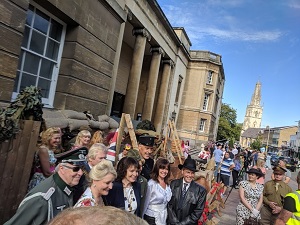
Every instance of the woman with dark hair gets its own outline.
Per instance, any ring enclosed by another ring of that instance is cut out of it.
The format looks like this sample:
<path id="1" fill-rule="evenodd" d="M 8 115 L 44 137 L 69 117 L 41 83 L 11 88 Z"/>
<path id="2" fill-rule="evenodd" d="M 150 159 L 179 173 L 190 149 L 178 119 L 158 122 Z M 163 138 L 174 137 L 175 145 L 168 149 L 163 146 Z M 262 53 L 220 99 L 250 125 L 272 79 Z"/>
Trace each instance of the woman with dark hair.
<path id="1" fill-rule="evenodd" d="M 264 175 L 263 174 L 260 169 L 256 169 L 252 168 L 249 170 L 245 172 L 248 173 L 248 180 L 242 181 L 240 183 L 239 194 L 240 198 L 240 202 L 237 207 L 236 210 L 236 225 L 244 225 L 245 220 L 251 217 L 258 219 L 261 219 L 260 214 L 260 209 L 262 205 L 263 201 L 263 191 L 264 187 L 263 185 L 258 183 L 257 179 Z"/>
<path id="2" fill-rule="evenodd" d="M 141 187 L 137 180 L 139 168 L 139 164 L 134 158 L 128 157 L 123 157 L 119 162 L 117 168 L 117 177 L 114 183 L 112 188 L 107 196 L 103 196 L 104 204 L 107 206 L 112 206 L 123 209 L 138 216 L 141 216 L 140 208 L 141 196 Z"/>
<path id="3" fill-rule="evenodd" d="M 159 158 L 156 162 L 154 166 L 153 170 L 151 174 L 151 178 L 148 182 L 148 185 L 143 214 L 146 221 L 151 225 L 165 225 L 167 217 L 167 205 L 171 198 L 172 194 L 168 181 L 170 174 L 170 165 L 168 160 L 163 158 Z"/>

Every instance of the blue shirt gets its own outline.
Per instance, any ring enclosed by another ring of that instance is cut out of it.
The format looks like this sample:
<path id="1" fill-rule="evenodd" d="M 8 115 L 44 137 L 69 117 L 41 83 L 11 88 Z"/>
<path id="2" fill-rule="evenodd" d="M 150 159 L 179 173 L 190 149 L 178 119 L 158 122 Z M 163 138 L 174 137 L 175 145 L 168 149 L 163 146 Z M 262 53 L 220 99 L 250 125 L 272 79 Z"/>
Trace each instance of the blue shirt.
<path id="1" fill-rule="evenodd" d="M 215 162 L 219 163 L 219 161 L 220 163 L 223 157 L 223 151 L 221 149 L 217 149 L 213 151 L 215 152 L 213 153 L 215 157 Z"/>
<path id="2" fill-rule="evenodd" d="M 226 159 L 224 158 L 222 163 L 221 165 L 220 174 L 226 175 L 229 176 L 231 175 L 230 166 L 234 164 L 233 160 L 230 158 Z"/>

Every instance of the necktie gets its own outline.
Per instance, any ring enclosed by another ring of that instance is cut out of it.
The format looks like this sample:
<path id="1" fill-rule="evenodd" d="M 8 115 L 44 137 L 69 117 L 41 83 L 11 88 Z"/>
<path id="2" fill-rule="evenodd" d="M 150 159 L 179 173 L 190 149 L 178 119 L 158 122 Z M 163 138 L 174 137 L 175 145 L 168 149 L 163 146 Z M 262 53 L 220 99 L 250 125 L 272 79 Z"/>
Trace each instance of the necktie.
<path id="1" fill-rule="evenodd" d="M 277 183 L 276 182 L 275 187 L 276 193 L 278 191 L 279 183 Z"/>
<path id="2" fill-rule="evenodd" d="M 184 185 L 182 193 L 182 197 L 184 198 L 186 194 L 187 190 L 187 188 L 188 184 L 186 183 L 184 183 Z"/>

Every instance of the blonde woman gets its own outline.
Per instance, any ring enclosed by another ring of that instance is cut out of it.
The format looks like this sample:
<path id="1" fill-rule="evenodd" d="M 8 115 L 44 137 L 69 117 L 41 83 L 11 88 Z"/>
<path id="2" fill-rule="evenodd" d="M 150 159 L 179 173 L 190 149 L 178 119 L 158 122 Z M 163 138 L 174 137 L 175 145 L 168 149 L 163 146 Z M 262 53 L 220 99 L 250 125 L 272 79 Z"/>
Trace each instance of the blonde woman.
<path id="1" fill-rule="evenodd" d="M 111 162 L 107 160 L 102 160 L 102 161 L 93 167 L 90 172 L 89 175 L 90 184 L 82 195 L 81 197 L 74 206 L 74 207 L 97 206 L 104 206 L 102 196 L 108 195 L 109 191 L 111 190 L 113 186 L 113 182 L 116 178 L 117 174 Z"/>
<path id="2" fill-rule="evenodd" d="M 70 150 L 76 149 L 82 147 L 86 147 L 88 148 L 90 144 L 91 137 L 91 133 L 87 130 L 84 130 L 80 131 L 76 137 L 75 143 L 74 144 Z"/>
<path id="3" fill-rule="evenodd" d="M 34 173 L 29 183 L 28 187 L 28 191 L 37 186 L 40 182 L 44 180 L 55 172 L 55 168 L 56 158 L 54 157 L 54 153 L 55 149 L 59 147 L 61 143 L 61 132 L 60 128 L 56 127 L 52 127 L 41 133 L 41 144 L 39 145 L 34 157 L 34 166 L 33 171 Z"/>
<path id="4" fill-rule="evenodd" d="M 97 131 L 93 134 L 90 144 L 90 146 L 91 146 L 96 143 L 103 143 L 104 139 L 103 136 L 103 132 L 99 130 Z"/>

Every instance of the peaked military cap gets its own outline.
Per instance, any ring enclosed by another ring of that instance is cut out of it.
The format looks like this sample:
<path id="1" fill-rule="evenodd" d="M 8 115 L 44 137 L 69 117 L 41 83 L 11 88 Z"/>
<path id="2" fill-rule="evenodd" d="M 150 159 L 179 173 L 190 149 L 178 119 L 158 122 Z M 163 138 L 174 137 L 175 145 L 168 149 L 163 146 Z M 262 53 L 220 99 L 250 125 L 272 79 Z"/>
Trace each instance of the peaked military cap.
<path id="1" fill-rule="evenodd" d="M 154 136 L 146 135 L 142 135 L 144 136 L 140 136 L 139 139 L 139 143 L 143 145 L 152 147 L 154 146 L 154 142 L 155 138 Z"/>
<path id="2" fill-rule="evenodd" d="M 58 155 L 56 155 L 56 159 L 57 158 L 59 162 L 64 163 L 69 163 L 75 165 L 82 165 L 86 160 L 86 156 L 88 152 L 88 149 L 85 147 L 79 147 L 81 148 L 72 149 L 74 150 L 67 151 Z"/>
<path id="3" fill-rule="evenodd" d="M 279 166 L 275 166 L 274 168 L 273 166 L 273 173 L 276 174 L 283 174 L 288 171 L 284 168 Z"/>

